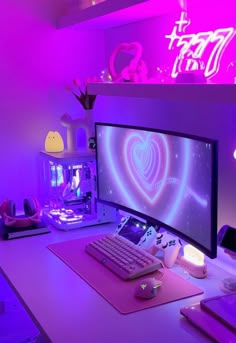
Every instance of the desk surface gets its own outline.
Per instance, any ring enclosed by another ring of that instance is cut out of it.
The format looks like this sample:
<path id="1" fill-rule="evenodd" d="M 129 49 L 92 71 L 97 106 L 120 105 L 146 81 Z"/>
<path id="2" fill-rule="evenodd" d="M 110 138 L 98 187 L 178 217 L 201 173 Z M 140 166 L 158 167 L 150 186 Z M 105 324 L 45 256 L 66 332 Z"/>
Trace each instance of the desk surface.
<path id="1" fill-rule="evenodd" d="M 114 231 L 114 224 L 83 228 L 66 232 L 52 229 L 52 233 L 8 241 L 0 241 L 0 268 L 38 327 L 48 338 L 48 342 L 59 343 L 102 343 L 151 342 L 155 341 L 162 342 L 170 342 L 175 341 L 177 336 L 180 343 L 211 342 L 208 338 L 197 329 L 190 325 L 179 313 L 180 307 L 199 302 L 203 298 L 216 295 L 223 294 L 219 287 L 221 280 L 227 276 L 226 272 L 213 264 L 208 264 L 209 273 L 208 278 L 199 280 L 188 276 L 179 266 L 175 266 L 173 270 L 182 275 L 198 286 L 205 290 L 204 294 L 196 296 L 126 315 L 121 314 L 62 261 L 47 248 L 48 244 Z"/>

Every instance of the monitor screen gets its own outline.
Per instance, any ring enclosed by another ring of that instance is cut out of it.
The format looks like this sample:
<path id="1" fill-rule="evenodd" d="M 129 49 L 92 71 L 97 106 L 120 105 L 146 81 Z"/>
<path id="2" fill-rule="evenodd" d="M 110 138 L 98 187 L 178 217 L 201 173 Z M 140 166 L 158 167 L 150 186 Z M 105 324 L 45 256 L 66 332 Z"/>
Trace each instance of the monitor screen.
<path id="1" fill-rule="evenodd" d="M 213 140 L 174 132 L 145 128 L 103 123 L 96 123 L 97 182 L 98 186 L 98 201 L 111 205 L 145 219 L 149 223 L 164 228 L 193 245 L 212 258 L 216 257 L 217 243 L 217 171 L 218 167 L 217 142 Z"/>

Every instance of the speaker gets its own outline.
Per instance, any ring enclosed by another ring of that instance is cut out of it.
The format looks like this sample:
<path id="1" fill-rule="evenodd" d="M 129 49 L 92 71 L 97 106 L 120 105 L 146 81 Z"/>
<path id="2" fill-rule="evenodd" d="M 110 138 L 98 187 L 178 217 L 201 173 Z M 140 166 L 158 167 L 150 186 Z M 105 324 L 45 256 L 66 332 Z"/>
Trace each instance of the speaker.
<path id="1" fill-rule="evenodd" d="M 236 253 L 236 228 L 233 227 L 228 225 L 223 225 L 219 231 L 218 234 L 218 245 L 232 252 Z"/>

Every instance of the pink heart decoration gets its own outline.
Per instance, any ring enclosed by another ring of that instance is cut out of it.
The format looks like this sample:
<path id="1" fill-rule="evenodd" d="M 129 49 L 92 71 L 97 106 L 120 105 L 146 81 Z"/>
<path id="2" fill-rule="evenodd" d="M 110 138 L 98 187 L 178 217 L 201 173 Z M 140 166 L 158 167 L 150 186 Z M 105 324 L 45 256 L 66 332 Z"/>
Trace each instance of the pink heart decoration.
<path id="1" fill-rule="evenodd" d="M 132 181 L 143 197 L 153 204 L 160 196 L 166 183 L 169 168 L 168 147 L 167 142 L 161 134 L 156 134 L 150 133 L 149 135 L 145 134 L 145 135 L 135 133 L 128 136 L 125 142 L 124 152 L 125 156 L 125 165 Z"/>
<path id="2" fill-rule="evenodd" d="M 133 42 L 129 43 L 122 43 L 117 46 L 112 53 L 109 60 L 108 70 L 113 82 L 117 82 L 122 80 L 122 73 L 128 73 L 136 74 L 139 63 L 141 62 L 142 52 L 143 51 L 142 46 L 139 42 Z M 115 62 L 117 55 L 121 52 L 128 52 L 132 50 L 136 51 L 134 56 L 131 60 L 128 66 L 125 67 L 120 73 L 116 72 L 115 67 Z"/>

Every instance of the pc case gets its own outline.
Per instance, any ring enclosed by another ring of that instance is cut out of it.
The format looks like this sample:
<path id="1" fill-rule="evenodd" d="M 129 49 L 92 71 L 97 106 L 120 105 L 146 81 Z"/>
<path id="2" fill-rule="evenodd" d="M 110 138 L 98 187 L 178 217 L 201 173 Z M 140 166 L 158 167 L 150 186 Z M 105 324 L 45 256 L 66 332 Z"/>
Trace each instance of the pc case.
<path id="1" fill-rule="evenodd" d="M 44 151 L 40 153 L 41 179 L 40 199 L 43 206 L 43 215 L 47 221 L 57 228 L 65 231 L 82 227 L 116 221 L 116 209 L 106 205 L 97 202 L 96 164 L 96 156 L 94 152 L 89 153 L 77 152 L 48 153 Z"/>

